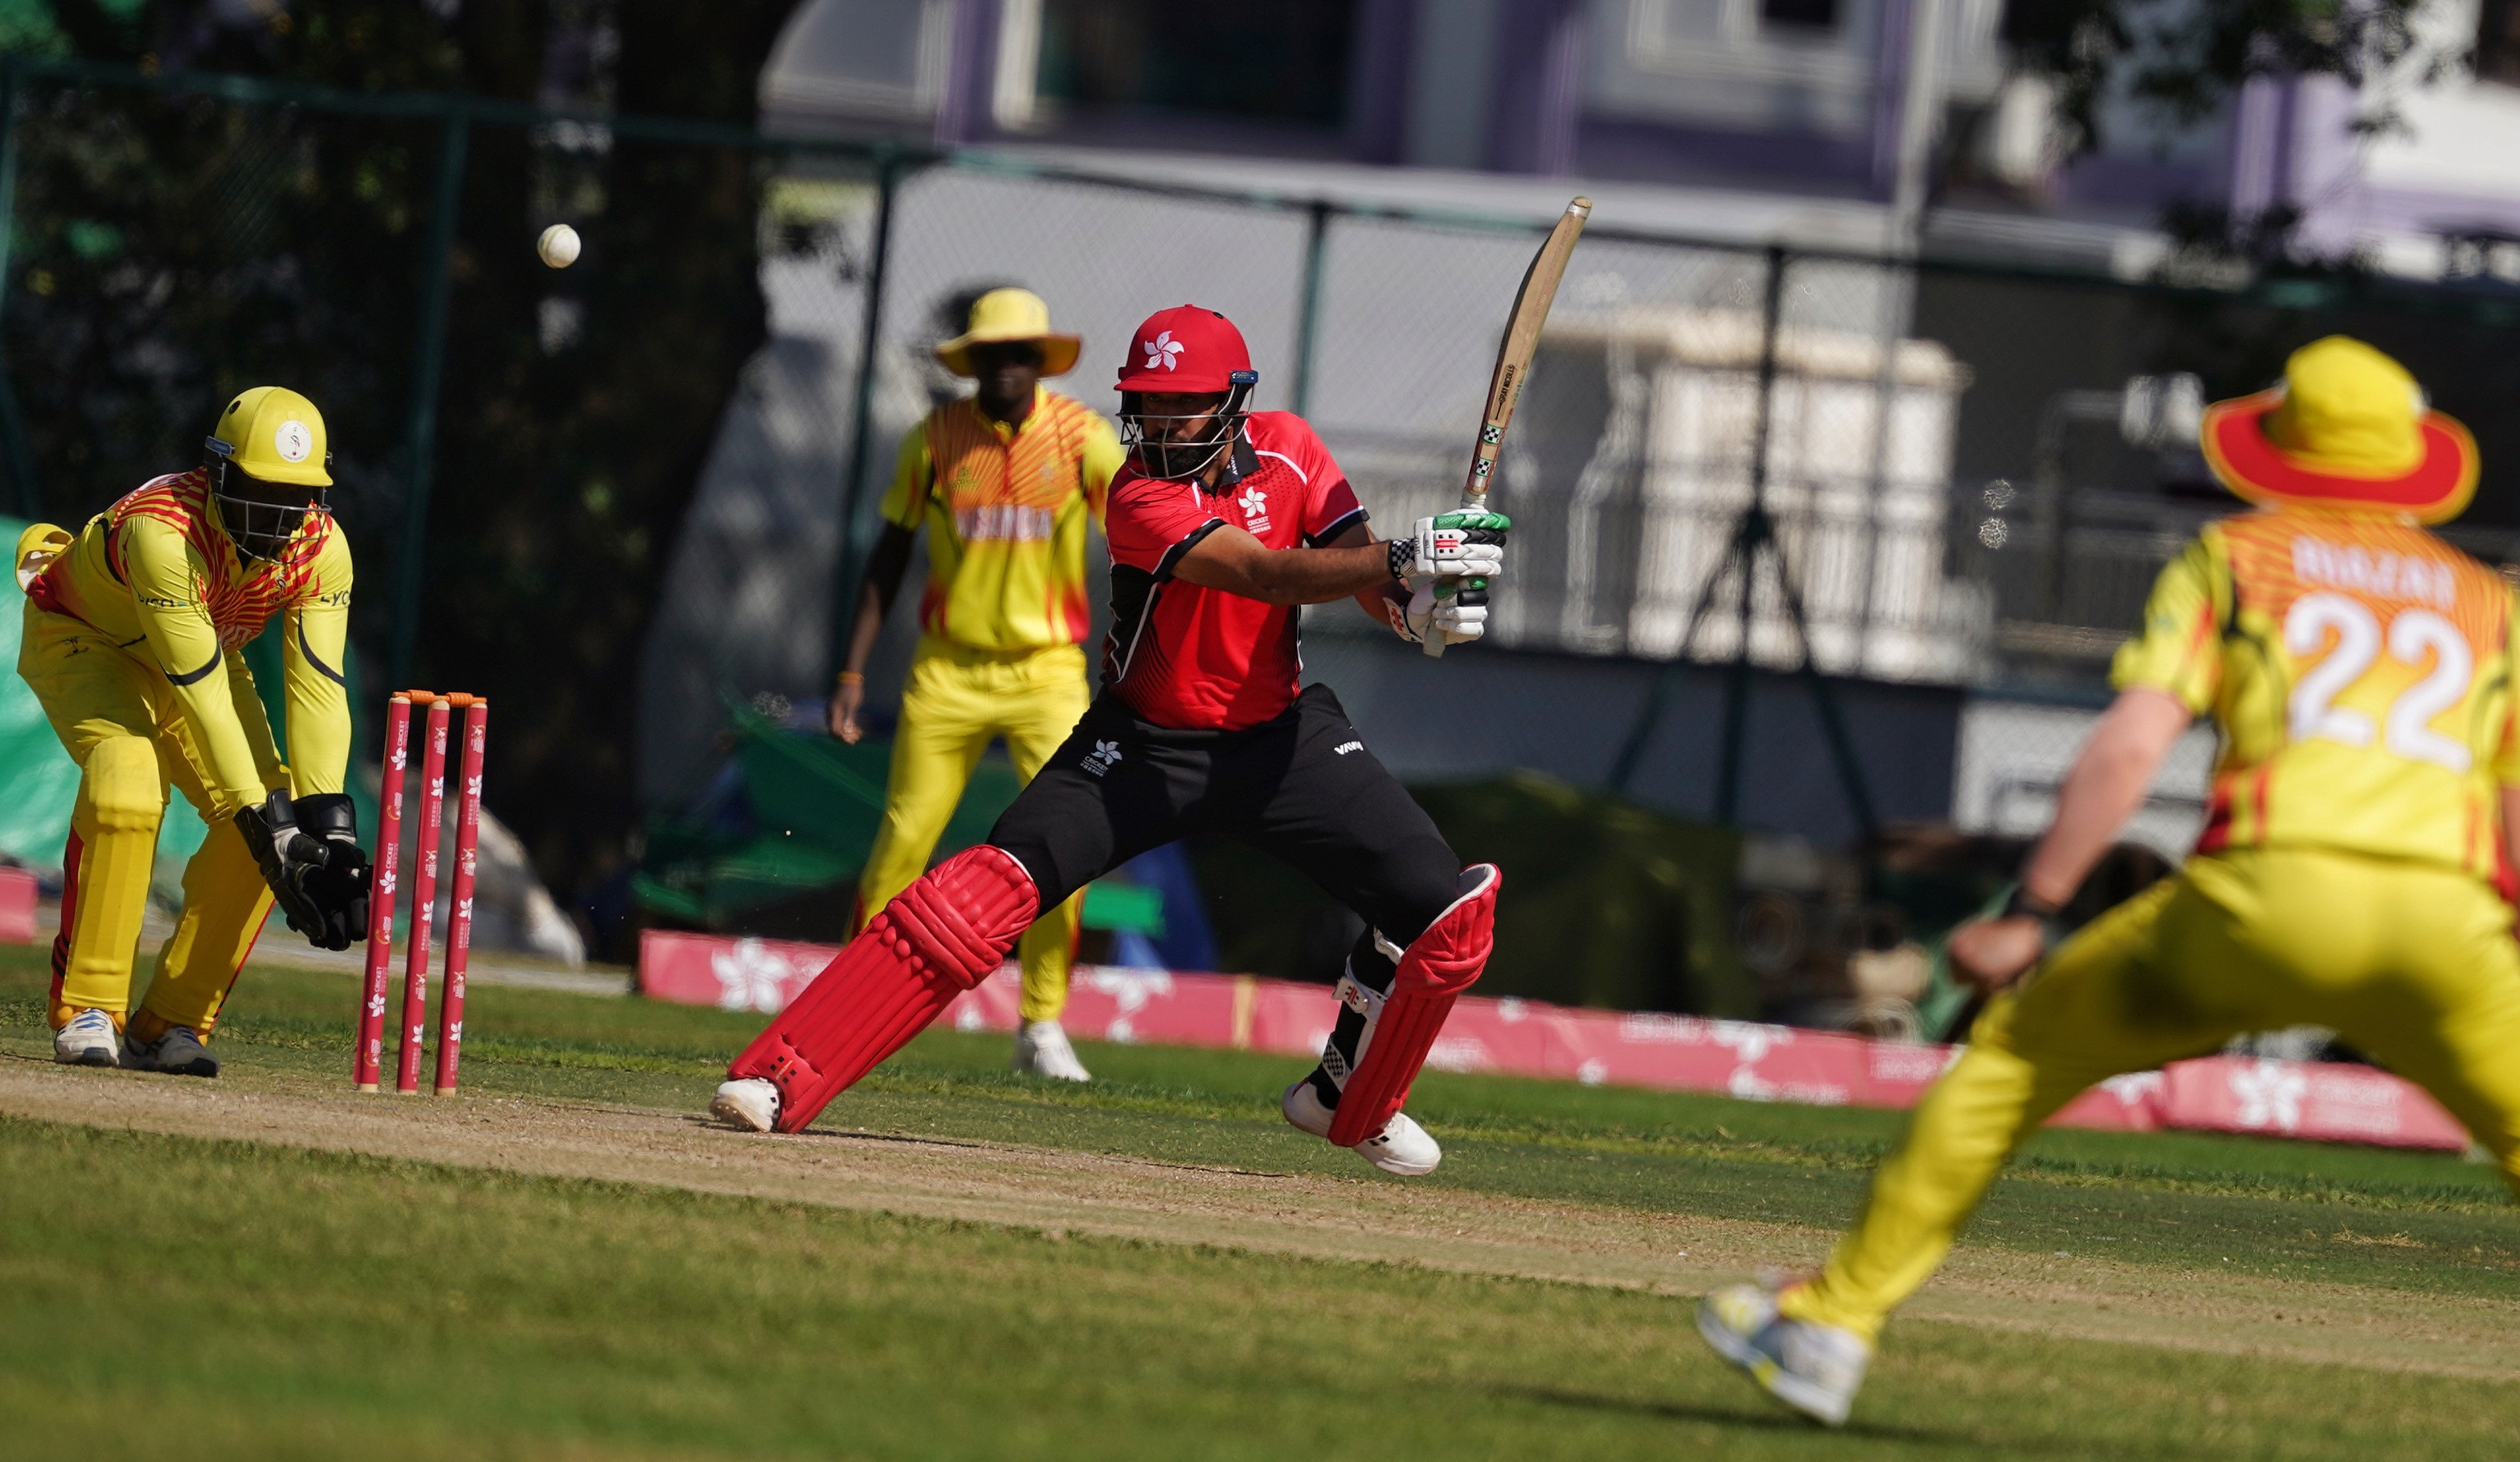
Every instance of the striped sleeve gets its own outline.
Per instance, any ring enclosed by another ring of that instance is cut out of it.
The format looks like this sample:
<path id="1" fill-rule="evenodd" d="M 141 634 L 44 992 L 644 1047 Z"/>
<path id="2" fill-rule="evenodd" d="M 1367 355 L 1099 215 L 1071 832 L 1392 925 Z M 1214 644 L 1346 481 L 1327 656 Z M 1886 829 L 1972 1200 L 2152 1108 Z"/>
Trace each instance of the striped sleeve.
<path id="1" fill-rule="evenodd" d="M 2149 688 L 2172 694 L 2194 716 L 2210 711 L 2223 683 L 2224 628 L 2231 612 L 2232 590 L 2228 561 L 2209 528 L 2164 567 L 2153 588 L 2139 632 L 2116 652 L 2110 679 L 2115 689 Z"/>

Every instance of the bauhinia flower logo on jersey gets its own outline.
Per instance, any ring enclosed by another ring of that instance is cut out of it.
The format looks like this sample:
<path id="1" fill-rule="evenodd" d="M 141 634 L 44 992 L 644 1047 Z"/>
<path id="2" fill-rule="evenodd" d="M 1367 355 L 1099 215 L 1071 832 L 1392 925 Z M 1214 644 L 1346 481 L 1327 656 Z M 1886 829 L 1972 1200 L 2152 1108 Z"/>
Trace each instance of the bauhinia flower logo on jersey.
<path id="1" fill-rule="evenodd" d="M 1256 486 L 1250 486 L 1237 500 L 1246 515 L 1246 528 L 1253 533 L 1265 532 L 1270 526 L 1265 491 Z"/>
<path id="2" fill-rule="evenodd" d="M 1151 369 L 1158 365 L 1169 371 L 1177 369 L 1178 360 L 1186 351 L 1185 344 L 1174 339 L 1170 331 L 1162 331 L 1152 339 L 1142 342 L 1147 355 L 1146 368 Z"/>
<path id="3" fill-rule="evenodd" d="M 1097 740 L 1093 751 L 1089 753 L 1081 765 L 1086 772 L 1099 777 L 1107 773 L 1111 766 L 1124 758 L 1116 740 Z"/>

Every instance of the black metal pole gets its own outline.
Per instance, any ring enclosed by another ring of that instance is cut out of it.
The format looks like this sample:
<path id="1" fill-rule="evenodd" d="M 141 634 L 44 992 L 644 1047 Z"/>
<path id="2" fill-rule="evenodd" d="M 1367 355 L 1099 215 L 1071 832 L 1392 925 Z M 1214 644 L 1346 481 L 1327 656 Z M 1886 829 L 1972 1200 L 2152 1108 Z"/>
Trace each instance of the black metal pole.
<path id="1" fill-rule="evenodd" d="M 1769 447 L 1785 260 L 1783 247 L 1772 244 L 1767 251 L 1767 268 L 1749 471 L 1750 494 L 1738 589 L 1738 640 L 1728 675 L 1719 747 L 1715 809 L 1716 821 L 1729 824 L 1736 820 L 1746 718 L 1752 679 L 1750 659 L 1755 577 L 1759 546 L 1774 543 L 1766 501 Z"/>
<path id="2" fill-rule="evenodd" d="M 1326 262 L 1327 232 L 1334 207 L 1327 200 L 1317 199 L 1310 203 L 1303 275 L 1300 286 L 1298 327 L 1290 403 L 1292 413 L 1307 416 L 1313 383 Z"/>
<path id="3" fill-rule="evenodd" d="M 436 178 L 421 294 L 405 456 L 408 471 L 395 589 L 395 610 L 389 661 L 389 686 L 399 687 L 409 685 L 417 650 L 429 499 L 433 488 L 435 436 L 449 314 L 450 257 L 460 213 L 469 144 L 470 114 L 450 109 L 442 119 Z"/>
<path id="4" fill-rule="evenodd" d="M 833 610 L 828 671 L 834 675 L 844 662 L 863 563 L 858 528 L 860 509 L 874 463 L 875 397 L 879 359 L 881 316 L 900 163 L 894 151 L 883 149 L 876 160 L 877 199 L 862 319 L 862 338 L 853 408 L 852 456 L 840 505 L 835 545 L 838 593 Z"/>

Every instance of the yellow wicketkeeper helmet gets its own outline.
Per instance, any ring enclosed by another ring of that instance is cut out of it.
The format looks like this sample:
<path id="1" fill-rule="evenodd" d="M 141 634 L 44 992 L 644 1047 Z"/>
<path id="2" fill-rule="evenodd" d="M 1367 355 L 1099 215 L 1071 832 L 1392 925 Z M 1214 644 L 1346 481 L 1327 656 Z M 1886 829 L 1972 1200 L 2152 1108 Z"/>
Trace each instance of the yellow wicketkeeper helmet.
<path id="1" fill-rule="evenodd" d="M 322 416 L 312 402 L 295 391 L 280 386 L 253 386 L 237 395 L 222 415 L 204 446 L 214 459 L 260 481 L 317 487 L 332 486 L 327 431 Z"/>

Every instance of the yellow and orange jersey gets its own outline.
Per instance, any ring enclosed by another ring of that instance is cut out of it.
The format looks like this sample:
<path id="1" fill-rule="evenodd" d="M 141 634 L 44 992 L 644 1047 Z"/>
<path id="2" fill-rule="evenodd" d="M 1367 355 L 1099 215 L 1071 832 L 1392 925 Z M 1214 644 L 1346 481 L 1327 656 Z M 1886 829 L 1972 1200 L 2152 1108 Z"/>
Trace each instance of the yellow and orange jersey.
<path id="1" fill-rule="evenodd" d="M 907 529 L 928 528 L 929 570 L 920 619 L 923 633 L 976 649 L 1011 650 L 1079 643 L 1089 636 L 1092 616 L 1086 573 L 1087 525 L 1102 518 L 1111 478 L 1124 458 L 1115 433 L 1105 419 L 1073 399 L 1043 389 L 1021 426 L 1012 429 L 982 415 L 968 398 L 939 407 L 905 437 L 881 510 L 886 521 Z"/>
<path id="2" fill-rule="evenodd" d="M 2499 575 L 2416 525 L 2380 514 L 2266 509 L 2210 524 L 2158 578 L 2140 635 L 2117 652 L 2114 684 L 2162 689 L 2219 724 L 2223 738 L 2200 853 L 2244 846 L 2318 847 L 2451 864 L 2501 883 L 2499 785 L 2520 782 L 2520 745 L 2513 725 L 2514 593 Z"/>
<path id="3" fill-rule="evenodd" d="M 279 755 L 241 651 L 278 614 L 285 627 L 283 657 L 292 787 L 298 795 L 341 790 L 350 730 L 343 666 L 353 571 L 347 538 L 327 512 L 309 512 L 275 563 L 244 559 L 216 521 L 203 470 L 154 478 L 88 522 L 28 589 L 33 607 L 83 622 L 128 655 L 163 673 L 193 729 L 206 782 L 220 815 L 259 801 L 278 775 Z"/>

